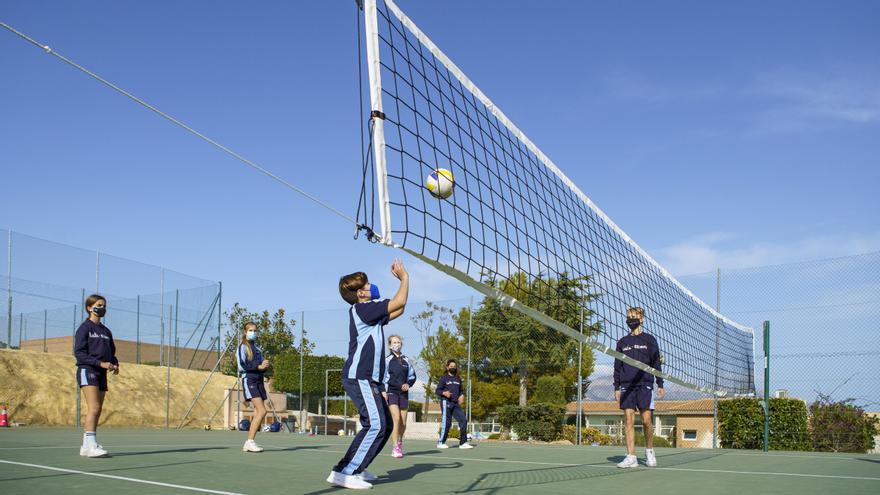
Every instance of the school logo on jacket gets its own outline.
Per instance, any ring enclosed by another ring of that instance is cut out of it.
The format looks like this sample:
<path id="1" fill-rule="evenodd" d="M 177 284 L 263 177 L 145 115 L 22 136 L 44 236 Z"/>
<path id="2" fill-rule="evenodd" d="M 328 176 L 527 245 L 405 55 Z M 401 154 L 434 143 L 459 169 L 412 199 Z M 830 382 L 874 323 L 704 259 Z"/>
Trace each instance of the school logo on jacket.
<path id="1" fill-rule="evenodd" d="M 108 335 L 96 333 L 94 332 L 89 332 L 89 338 L 101 338 L 109 340 L 110 337 Z"/>

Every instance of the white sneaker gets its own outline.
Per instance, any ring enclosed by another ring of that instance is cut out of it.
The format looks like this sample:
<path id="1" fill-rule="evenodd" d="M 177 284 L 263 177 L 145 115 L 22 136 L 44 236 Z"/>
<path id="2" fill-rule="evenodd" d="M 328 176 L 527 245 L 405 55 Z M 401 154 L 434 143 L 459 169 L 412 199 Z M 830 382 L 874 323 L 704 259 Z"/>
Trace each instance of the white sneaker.
<path id="1" fill-rule="evenodd" d="M 657 465 L 656 457 L 653 449 L 646 449 L 646 465 L 650 467 L 656 467 Z"/>
<path id="2" fill-rule="evenodd" d="M 364 470 L 364 471 L 357 475 L 361 480 L 366 481 L 373 481 L 378 479 L 378 476 L 366 470 Z"/>
<path id="3" fill-rule="evenodd" d="M 474 447 L 474 446 L 468 443 L 463 443 L 465 444 L 460 444 L 458 448 L 463 449 L 473 449 Z"/>
<path id="4" fill-rule="evenodd" d="M 90 458 L 106 457 L 109 453 L 99 445 L 95 445 L 81 448 L 80 455 Z"/>
<path id="5" fill-rule="evenodd" d="M 438 443 L 436 447 L 436 448 L 441 449 L 446 449 L 450 447 L 444 443 Z"/>
<path id="6" fill-rule="evenodd" d="M 617 468 L 634 468 L 638 467 L 638 461 L 636 455 L 627 455 L 623 461 L 617 464 Z"/>
<path id="7" fill-rule="evenodd" d="M 373 488 L 371 484 L 361 479 L 355 475 L 346 475 L 332 470 L 326 481 L 336 486 L 353 489 L 368 489 Z"/>
<path id="8" fill-rule="evenodd" d="M 256 453 L 263 452 L 264 449 L 256 444 L 254 440 L 248 439 L 244 444 L 242 448 L 243 452 L 249 452 Z"/>

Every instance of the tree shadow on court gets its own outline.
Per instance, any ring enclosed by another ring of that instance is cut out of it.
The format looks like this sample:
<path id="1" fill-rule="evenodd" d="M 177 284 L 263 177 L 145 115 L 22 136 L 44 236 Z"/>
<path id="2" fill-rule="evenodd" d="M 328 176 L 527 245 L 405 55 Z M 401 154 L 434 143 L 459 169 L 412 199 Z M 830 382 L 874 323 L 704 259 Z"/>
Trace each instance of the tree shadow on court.
<path id="1" fill-rule="evenodd" d="M 202 451 L 217 450 L 226 450 L 230 447 L 186 447 L 188 448 L 169 449 L 161 450 L 145 451 L 123 452 L 110 454 L 108 457 L 117 457 L 134 456 L 160 454 L 177 453 L 193 453 Z"/>
<path id="2" fill-rule="evenodd" d="M 874 459 L 862 458 L 858 458 L 858 460 L 874 463 L 880 463 L 880 459 Z"/>
<path id="3" fill-rule="evenodd" d="M 89 473 L 108 473 L 118 471 L 126 471 L 174 466 L 189 464 L 209 462 L 204 459 L 199 461 L 193 461 L 179 462 L 141 466 L 134 466 L 95 470 L 79 469 Z M 81 473 L 55 473 L 50 474 L 11 478 L 0 478 L 0 482 L 18 481 L 44 479 L 71 476 L 81 476 Z"/>
<path id="4" fill-rule="evenodd" d="M 616 467 L 616 463 L 622 460 L 624 456 L 613 456 L 607 458 L 607 462 L 587 463 L 578 465 L 484 473 L 464 487 L 455 491 L 455 493 L 477 492 L 485 492 L 489 494 L 494 494 L 508 488 L 542 485 L 564 482 L 577 481 L 600 477 L 630 475 L 640 472 L 650 472 L 650 468 L 622 469 Z M 696 451 L 692 452 L 678 452 L 658 456 L 658 464 L 665 467 L 676 466 L 706 460 L 723 454 L 719 452 L 710 452 Z"/>

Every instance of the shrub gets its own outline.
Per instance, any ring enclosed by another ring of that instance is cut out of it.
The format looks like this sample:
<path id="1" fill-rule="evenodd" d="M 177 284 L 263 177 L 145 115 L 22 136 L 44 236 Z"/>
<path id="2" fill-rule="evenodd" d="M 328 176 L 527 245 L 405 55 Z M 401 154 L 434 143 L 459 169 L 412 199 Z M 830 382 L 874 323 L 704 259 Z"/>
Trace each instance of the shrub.
<path id="1" fill-rule="evenodd" d="M 581 444 L 613 445 L 613 439 L 609 436 L 601 433 L 598 429 L 589 427 L 581 427 Z M 576 426 L 567 424 L 563 426 L 563 438 L 576 445 Z"/>
<path id="2" fill-rule="evenodd" d="M 814 449 L 820 451 L 865 453 L 874 448 L 874 435 L 878 434 L 878 418 L 868 416 L 861 407 L 854 404 L 854 400 L 850 399 L 834 402 L 828 396 L 820 396 L 810 407 L 811 417 L 811 436 Z"/>
<path id="3" fill-rule="evenodd" d="M 720 401 L 718 406 L 719 410 L 719 434 L 723 448 L 748 449 L 763 449 L 764 414 L 763 408 L 756 398 L 742 398 Z M 806 406 L 800 399 L 770 399 L 770 450 L 811 450 L 808 433 L 808 424 Z"/>
<path id="4" fill-rule="evenodd" d="M 553 441 L 561 438 L 565 410 L 563 406 L 540 403 L 527 406 L 504 406 L 498 410 L 498 418 L 504 428 L 515 430 L 520 440 L 530 440 Z"/>

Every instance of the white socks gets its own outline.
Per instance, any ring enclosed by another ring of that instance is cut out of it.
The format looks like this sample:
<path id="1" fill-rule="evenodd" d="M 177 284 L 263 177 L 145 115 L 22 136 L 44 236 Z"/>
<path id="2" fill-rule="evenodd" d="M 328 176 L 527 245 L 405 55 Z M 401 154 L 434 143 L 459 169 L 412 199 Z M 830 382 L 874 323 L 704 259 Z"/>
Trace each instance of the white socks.
<path id="1" fill-rule="evenodd" d="M 83 439 L 83 446 L 88 447 L 93 447 L 97 446 L 96 436 L 96 432 L 85 432 Z"/>

